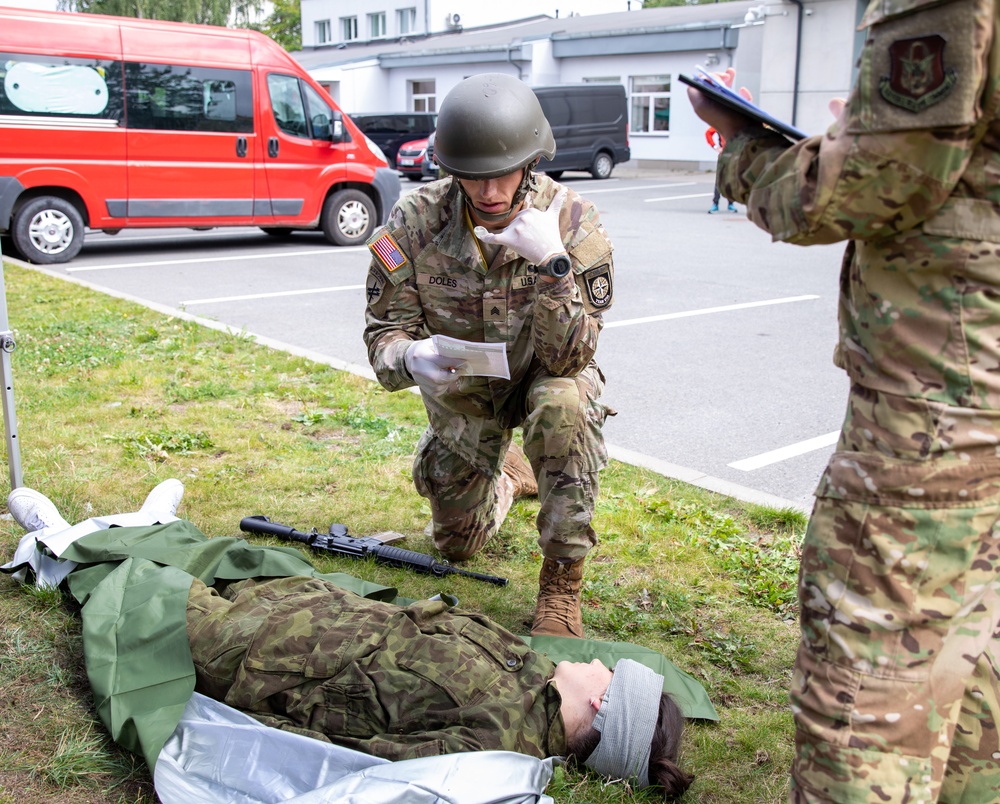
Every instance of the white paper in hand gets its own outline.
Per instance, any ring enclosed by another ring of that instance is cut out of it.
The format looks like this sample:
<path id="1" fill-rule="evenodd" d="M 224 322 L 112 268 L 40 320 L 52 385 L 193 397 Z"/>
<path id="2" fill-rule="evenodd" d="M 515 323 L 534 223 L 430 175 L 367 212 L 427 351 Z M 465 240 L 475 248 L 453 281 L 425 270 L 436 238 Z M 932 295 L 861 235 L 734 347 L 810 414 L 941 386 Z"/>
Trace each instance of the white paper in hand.
<path id="1" fill-rule="evenodd" d="M 505 344 L 473 342 L 436 334 L 432 338 L 433 344 L 440 355 L 460 361 L 464 364 L 458 369 L 458 374 L 476 376 L 489 376 L 510 379 L 509 367 Z"/>

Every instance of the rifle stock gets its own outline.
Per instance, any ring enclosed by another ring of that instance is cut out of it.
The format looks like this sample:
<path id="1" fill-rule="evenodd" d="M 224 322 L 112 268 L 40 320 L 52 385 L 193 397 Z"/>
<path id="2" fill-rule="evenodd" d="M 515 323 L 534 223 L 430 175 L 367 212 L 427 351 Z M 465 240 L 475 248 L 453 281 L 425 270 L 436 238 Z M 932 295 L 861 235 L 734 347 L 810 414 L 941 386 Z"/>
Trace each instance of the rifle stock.
<path id="1" fill-rule="evenodd" d="M 302 542 L 319 551 L 354 558 L 364 558 L 370 556 L 380 563 L 430 574 L 441 577 L 451 574 L 456 574 L 488 582 L 500 586 L 505 586 L 509 583 L 506 578 L 459 569 L 449 564 L 438 561 L 429 555 L 392 546 L 370 537 L 350 537 L 345 526 L 336 524 L 330 525 L 330 533 L 324 534 L 315 529 L 305 532 L 274 522 L 262 514 L 243 518 L 240 523 L 240 529 L 245 532 L 273 536 L 287 540 Z"/>

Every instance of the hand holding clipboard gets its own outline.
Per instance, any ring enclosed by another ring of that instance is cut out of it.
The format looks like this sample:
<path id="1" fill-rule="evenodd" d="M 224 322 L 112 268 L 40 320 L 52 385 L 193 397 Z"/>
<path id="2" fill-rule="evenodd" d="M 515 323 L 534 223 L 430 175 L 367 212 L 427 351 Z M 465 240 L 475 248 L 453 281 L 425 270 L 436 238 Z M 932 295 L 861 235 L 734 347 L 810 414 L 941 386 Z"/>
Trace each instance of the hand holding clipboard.
<path id="1" fill-rule="evenodd" d="M 697 74 L 693 77 L 682 74 L 677 75 L 680 81 L 702 92 L 720 104 L 744 116 L 752 119 L 794 141 L 806 138 L 807 134 L 799 129 L 772 116 L 744 98 L 701 68 L 697 68 Z"/>

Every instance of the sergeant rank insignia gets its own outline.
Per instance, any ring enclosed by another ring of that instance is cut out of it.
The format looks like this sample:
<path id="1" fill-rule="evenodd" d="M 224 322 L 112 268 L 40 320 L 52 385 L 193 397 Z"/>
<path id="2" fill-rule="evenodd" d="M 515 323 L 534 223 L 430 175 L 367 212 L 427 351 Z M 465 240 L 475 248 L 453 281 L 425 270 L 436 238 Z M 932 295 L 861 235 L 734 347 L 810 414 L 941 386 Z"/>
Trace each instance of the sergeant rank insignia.
<path id="1" fill-rule="evenodd" d="M 946 42 L 942 36 L 934 34 L 920 37 L 895 41 L 889 47 L 891 75 L 880 78 L 879 93 L 889 103 L 914 113 L 920 112 L 944 99 L 952 90 L 958 80 L 956 70 L 944 67 L 944 51 Z"/>
<path id="2" fill-rule="evenodd" d="M 603 308 L 611 303 L 613 290 L 610 263 L 585 271 L 584 278 L 585 285 L 590 302 L 596 308 Z"/>
<path id="3" fill-rule="evenodd" d="M 396 270 L 406 263 L 406 258 L 399 248 L 391 234 L 387 231 L 383 231 L 368 242 L 368 246 L 374 255 L 390 273 Z"/>

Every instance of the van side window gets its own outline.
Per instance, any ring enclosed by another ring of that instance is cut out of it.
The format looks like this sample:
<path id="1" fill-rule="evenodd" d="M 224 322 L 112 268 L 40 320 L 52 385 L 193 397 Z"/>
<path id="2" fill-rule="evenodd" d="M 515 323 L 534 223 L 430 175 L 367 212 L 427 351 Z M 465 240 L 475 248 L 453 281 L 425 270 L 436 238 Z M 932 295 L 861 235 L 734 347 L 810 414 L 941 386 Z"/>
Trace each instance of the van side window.
<path id="1" fill-rule="evenodd" d="M 296 76 L 272 73 L 267 75 L 267 82 L 272 111 L 276 124 L 280 130 L 287 134 L 305 138 L 309 136 L 305 106 L 299 87 L 299 80 Z"/>
<path id="2" fill-rule="evenodd" d="M 125 62 L 127 124 L 129 128 L 182 131 L 212 131 L 238 133 L 253 133 L 251 76 L 249 71 L 179 65 Z"/>
<path id="3" fill-rule="evenodd" d="M 572 115 L 569 102 L 565 96 L 548 95 L 538 98 L 543 112 L 551 127 L 555 128 L 570 125 Z"/>
<path id="4" fill-rule="evenodd" d="M 108 121 L 117 125 L 122 120 L 122 66 L 118 61 L 30 55 L 0 52 L 0 115 L 24 115 L 50 117 L 81 117 Z"/>

